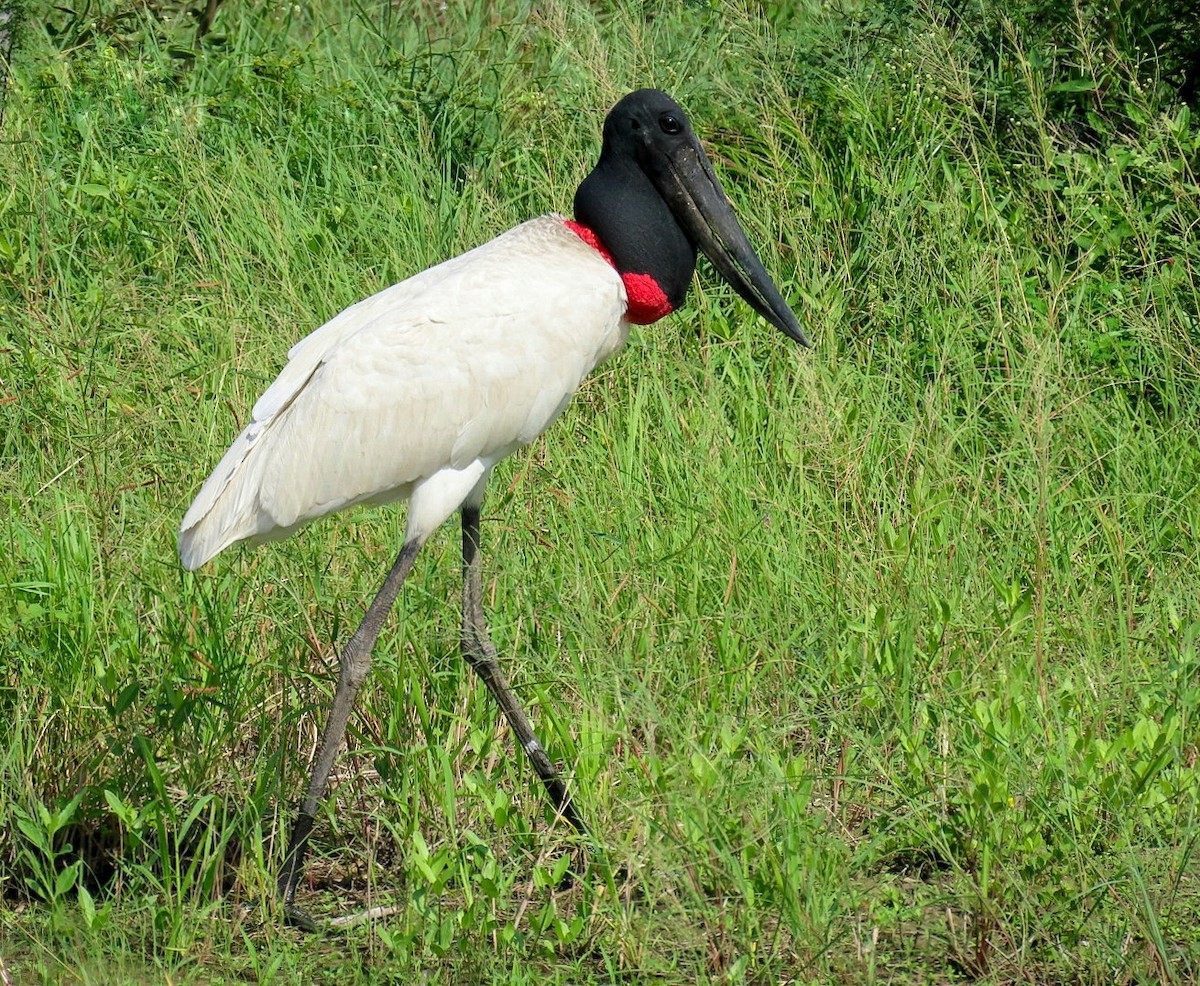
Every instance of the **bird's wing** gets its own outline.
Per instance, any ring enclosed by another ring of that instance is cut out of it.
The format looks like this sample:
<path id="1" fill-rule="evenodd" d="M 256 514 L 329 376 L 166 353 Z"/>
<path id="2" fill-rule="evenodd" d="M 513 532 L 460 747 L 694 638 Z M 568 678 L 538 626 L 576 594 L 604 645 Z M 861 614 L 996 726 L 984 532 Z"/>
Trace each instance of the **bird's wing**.
<path id="1" fill-rule="evenodd" d="M 462 468 L 478 460 L 490 465 L 546 430 L 591 370 L 623 343 L 626 331 L 624 287 L 611 267 L 552 216 L 519 227 L 479 248 L 349 308 L 293 348 L 288 364 L 255 406 L 253 418 L 211 475 L 183 520 L 179 548 L 186 567 L 195 568 L 227 545 L 246 538 L 262 540 L 283 536 L 309 520 L 357 502 L 385 502 L 410 493 L 414 485 L 444 468 Z"/>

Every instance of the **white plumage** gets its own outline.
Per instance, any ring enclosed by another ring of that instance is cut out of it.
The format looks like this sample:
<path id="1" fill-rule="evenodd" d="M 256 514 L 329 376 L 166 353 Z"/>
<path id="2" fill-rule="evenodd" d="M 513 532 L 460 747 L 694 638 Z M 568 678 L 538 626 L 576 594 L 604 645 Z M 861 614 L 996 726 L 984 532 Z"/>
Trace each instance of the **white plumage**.
<path id="1" fill-rule="evenodd" d="M 281 539 L 313 519 L 357 503 L 382 503 L 410 497 L 406 540 L 422 539 L 447 519 L 486 478 L 493 464 L 540 435 L 557 417 L 588 374 L 622 345 L 628 336 L 625 287 L 614 269 L 554 214 L 529 221 L 467 253 L 418 274 L 348 308 L 295 345 L 282 372 L 254 406 L 252 419 L 208 478 L 182 522 L 178 545 L 184 568 L 195 569 L 232 543 Z"/>

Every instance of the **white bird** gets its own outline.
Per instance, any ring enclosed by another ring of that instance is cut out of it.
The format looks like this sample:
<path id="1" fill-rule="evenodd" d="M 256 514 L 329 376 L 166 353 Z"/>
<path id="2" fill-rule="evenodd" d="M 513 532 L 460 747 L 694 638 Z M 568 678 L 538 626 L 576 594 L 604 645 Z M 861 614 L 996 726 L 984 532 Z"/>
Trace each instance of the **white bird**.
<path id="1" fill-rule="evenodd" d="M 631 323 L 650 323 L 682 305 L 695 267 L 697 248 L 756 311 L 794 340 L 809 345 L 800 326 L 748 243 L 682 108 L 663 92 L 644 88 L 625 96 L 606 116 L 600 160 L 575 194 L 575 222 L 558 215 L 543 215 L 350 307 L 292 347 L 283 370 L 254 406 L 252 418 L 200 490 L 182 522 L 178 544 L 183 567 L 194 570 L 231 544 L 281 539 L 317 517 L 357 504 L 408 499 L 406 530 L 399 556 L 340 658 L 339 682 L 278 883 L 288 919 L 306 928 L 315 924 L 294 902 L 318 801 L 323 797 L 356 692 L 369 671 L 373 644 L 422 543 L 456 511 L 461 512 L 464 574 L 462 651 L 498 702 L 562 815 L 582 834 L 587 829 L 500 670 L 483 616 L 479 556 L 479 515 L 487 479 L 496 463 L 539 436 L 556 419 L 590 372 L 624 345 Z"/>

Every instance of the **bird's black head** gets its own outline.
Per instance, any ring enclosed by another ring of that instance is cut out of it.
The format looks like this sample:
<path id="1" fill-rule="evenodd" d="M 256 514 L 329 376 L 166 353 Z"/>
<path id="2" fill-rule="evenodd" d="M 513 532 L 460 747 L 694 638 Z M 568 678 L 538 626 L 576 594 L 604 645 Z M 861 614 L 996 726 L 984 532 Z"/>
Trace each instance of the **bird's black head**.
<path id="1" fill-rule="evenodd" d="M 642 88 L 622 98 L 606 116 L 600 160 L 575 194 L 576 219 L 594 230 L 613 256 L 621 273 L 646 273 L 652 275 L 676 308 L 682 303 L 693 271 L 697 248 L 704 252 L 722 277 L 763 317 L 797 342 L 809 344 L 796 319 L 749 244 L 683 109 L 666 92 Z"/>
<path id="2" fill-rule="evenodd" d="M 672 153 L 679 153 L 678 149 L 696 142 L 690 122 L 682 108 L 667 93 L 654 89 L 641 89 L 627 95 L 610 110 L 604 122 L 602 155 L 609 155 L 634 161 L 641 170 L 649 176 L 662 173 Z"/>

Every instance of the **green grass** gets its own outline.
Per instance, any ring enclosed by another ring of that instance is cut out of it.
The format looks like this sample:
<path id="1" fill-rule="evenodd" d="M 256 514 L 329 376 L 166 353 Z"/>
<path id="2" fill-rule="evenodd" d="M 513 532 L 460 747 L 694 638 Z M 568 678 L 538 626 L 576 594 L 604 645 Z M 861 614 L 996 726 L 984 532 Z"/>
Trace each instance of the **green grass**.
<path id="1" fill-rule="evenodd" d="M 946 20 L 934 8 L 494 3 L 483 16 L 454 5 L 227 5 L 205 50 L 184 59 L 190 26 L 177 5 L 105 2 L 74 15 L 57 7 L 22 37 L 0 137 L 0 834 L 0 968 L 16 982 L 598 982 L 1185 983 L 1200 977 L 1200 367 L 1199 128 L 1172 98 L 1165 67 L 1109 25 L 1072 20 L 1050 49 L 1026 21 Z M 265 549 L 231 551 L 194 576 L 178 569 L 173 537 L 186 506 L 297 339 L 349 303 L 539 213 L 564 209 L 596 155 L 603 112 L 628 88 L 666 87 L 689 109 L 761 254 L 817 344 L 800 353 L 702 270 L 685 312 L 637 332 L 545 437 L 498 468 L 485 509 L 485 593 L 496 644 L 549 749 L 565 764 L 609 865 L 555 890 L 572 833 L 558 824 L 484 690 L 458 661 L 458 535 L 450 524 L 424 550 L 380 643 L 318 831 L 306 900 L 320 914 L 375 901 L 399 906 L 389 919 L 328 940 L 284 929 L 271 890 L 344 641 L 398 548 L 400 511 L 356 511 Z"/>

